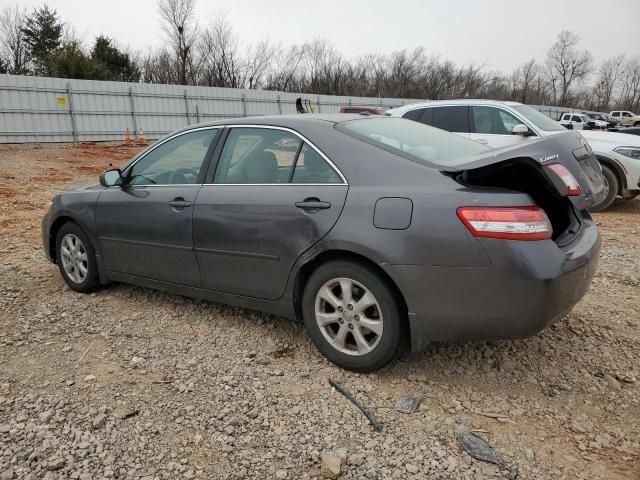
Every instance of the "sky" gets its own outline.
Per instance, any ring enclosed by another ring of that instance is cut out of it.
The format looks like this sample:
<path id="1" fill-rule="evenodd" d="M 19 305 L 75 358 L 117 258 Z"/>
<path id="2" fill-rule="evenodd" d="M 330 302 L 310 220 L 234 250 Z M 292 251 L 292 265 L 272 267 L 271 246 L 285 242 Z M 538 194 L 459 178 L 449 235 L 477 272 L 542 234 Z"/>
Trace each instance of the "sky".
<path id="1" fill-rule="evenodd" d="M 582 40 L 581 47 L 590 51 L 597 62 L 618 54 L 630 56 L 640 55 L 640 0 L 354 0 L 235 0 L 225 2 L 198 0 L 198 21 L 203 27 L 215 14 L 225 13 L 234 26 L 243 46 L 267 38 L 284 46 L 303 43 L 317 38 L 327 39 L 346 56 L 352 58 L 368 53 L 386 53 L 396 50 L 424 45 L 428 55 L 436 55 L 460 64 L 483 64 L 488 69 L 508 72 L 532 58 L 542 59 L 560 31 L 566 29 L 579 34 Z M 83 39 L 91 43 L 96 34 L 106 34 L 120 43 L 142 51 L 162 45 L 164 41 L 155 0 L 47 0 Z M 19 0 L 28 9 L 42 4 L 43 0 Z M 0 0 L 0 8 L 16 5 L 16 0 Z"/>

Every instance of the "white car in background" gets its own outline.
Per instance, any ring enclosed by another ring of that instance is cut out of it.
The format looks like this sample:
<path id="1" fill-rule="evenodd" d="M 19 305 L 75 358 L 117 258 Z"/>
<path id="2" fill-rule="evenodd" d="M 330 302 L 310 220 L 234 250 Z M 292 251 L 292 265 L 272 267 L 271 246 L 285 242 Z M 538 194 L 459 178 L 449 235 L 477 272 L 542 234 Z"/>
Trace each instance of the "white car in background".
<path id="1" fill-rule="evenodd" d="M 433 101 L 410 104 L 385 112 L 386 115 L 414 120 L 455 133 L 493 148 L 497 148 L 528 141 L 537 138 L 566 132 L 566 127 L 530 106 L 515 102 L 504 102 L 485 100 L 452 100 L 450 101 Z M 596 205 L 590 210 L 599 211 L 611 205 L 618 195 L 627 200 L 640 195 L 640 136 L 596 130 L 582 130 L 581 133 L 593 150 L 600 162 L 607 185 L 608 192 L 603 201 Z"/>
<path id="2" fill-rule="evenodd" d="M 618 120 L 620 126 L 640 126 L 640 116 L 632 112 L 628 111 L 611 111 L 609 115 L 614 119 Z"/>
<path id="3" fill-rule="evenodd" d="M 606 122 L 598 121 L 590 119 L 586 114 L 579 113 L 573 112 L 568 113 L 564 113 L 560 118 L 560 124 L 567 128 L 576 130 L 580 130 L 591 129 L 592 122 L 597 128 L 606 128 L 607 125 Z"/>

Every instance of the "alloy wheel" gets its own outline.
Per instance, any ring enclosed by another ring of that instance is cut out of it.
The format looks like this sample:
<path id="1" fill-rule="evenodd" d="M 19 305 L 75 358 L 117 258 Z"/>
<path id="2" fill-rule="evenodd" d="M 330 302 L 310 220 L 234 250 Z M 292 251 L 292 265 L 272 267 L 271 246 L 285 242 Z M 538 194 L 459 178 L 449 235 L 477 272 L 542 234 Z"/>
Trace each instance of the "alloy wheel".
<path id="1" fill-rule="evenodd" d="M 62 239 L 60 248 L 61 250 L 61 260 L 63 268 L 66 274 L 71 281 L 77 284 L 84 282 L 87 277 L 88 271 L 88 256 L 86 248 L 80 239 L 75 234 L 67 233 Z"/>
<path id="2" fill-rule="evenodd" d="M 374 350 L 380 341 L 383 333 L 383 318 L 380 306 L 373 293 L 360 283 L 348 278 L 335 278 L 325 283 L 317 292 L 315 302 L 315 318 L 321 332 L 331 346 L 342 353 L 355 356 L 364 355 Z"/>

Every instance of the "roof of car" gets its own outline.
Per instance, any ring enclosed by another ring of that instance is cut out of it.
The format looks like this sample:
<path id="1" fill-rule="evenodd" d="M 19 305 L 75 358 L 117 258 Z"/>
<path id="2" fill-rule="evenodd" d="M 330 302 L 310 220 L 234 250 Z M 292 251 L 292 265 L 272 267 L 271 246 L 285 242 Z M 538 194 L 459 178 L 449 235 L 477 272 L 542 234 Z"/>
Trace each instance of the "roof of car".
<path id="1" fill-rule="evenodd" d="M 197 124 L 198 127 L 214 126 L 235 124 L 236 125 L 245 125 L 249 124 L 256 125 L 266 125 L 287 127 L 293 124 L 312 123 L 322 122 L 339 123 L 344 121 L 367 118 L 369 117 L 361 114 L 337 113 L 312 113 L 310 114 L 274 115 L 260 116 L 238 117 L 233 117 L 206 122 Z M 196 125 L 190 125 L 190 129 Z"/>
<path id="2" fill-rule="evenodd" d="M 394 112 L 401 111 L 403 112 L 436 105 L 497 105 L 495 106 L 504 105 L 511 106 L 522 105 L 518 102 L 508 101 L 500 101 L 485 99 L 453 99 L 451 100 L 432 100 L 412 103 L 393 109 Z"/>

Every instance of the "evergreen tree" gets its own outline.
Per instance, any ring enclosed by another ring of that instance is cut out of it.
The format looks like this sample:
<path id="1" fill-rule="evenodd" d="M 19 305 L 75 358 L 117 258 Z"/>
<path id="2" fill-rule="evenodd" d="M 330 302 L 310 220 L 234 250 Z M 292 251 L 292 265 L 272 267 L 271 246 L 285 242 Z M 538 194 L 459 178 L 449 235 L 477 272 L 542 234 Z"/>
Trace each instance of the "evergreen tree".
<path id="1" fill-rule="evenodd" d="M 85 53 L 77 42 L 72 41 L 62 45 L 49 59 L 51 68 L 50 72 L 53 76 L 67 78 L 97 80 L 105 80 L 109 79 L 109 72 L 105 65 L 89 56 Z"/>
<path id="2" fill-rule="evenodd" d="M 108 72 L 108 80 L 134 82 L 139 81 L 140 75 L 140 70 L 132 60 L 129 54 L 121 51 L 117 47 L 113 45 L 112 40 L 106 36 L 100 35 L 96 39 L 91 55 L 92 60 L 102 63 Z"/>
<path id="3" fill-rule="evenodd" d="M 33 12 L 28 16 L 22 29 L 24 38 L 33 66 L 34 73 L 38 75 L 51 75 L 52 66 L 50 61 L 52 55 L 60 48 L 63 25 L 58 18 L 57 12 L 50 9 L 46 4 Z"/>

